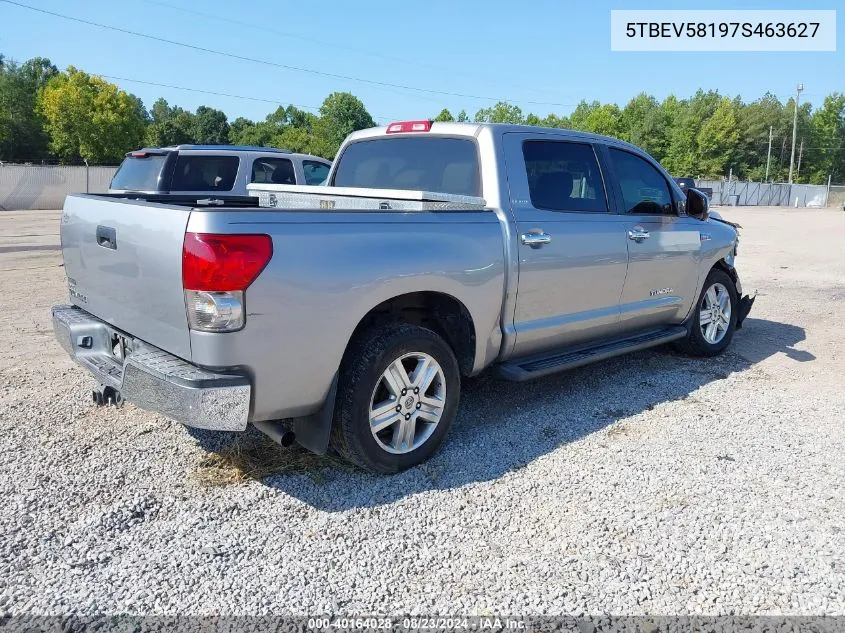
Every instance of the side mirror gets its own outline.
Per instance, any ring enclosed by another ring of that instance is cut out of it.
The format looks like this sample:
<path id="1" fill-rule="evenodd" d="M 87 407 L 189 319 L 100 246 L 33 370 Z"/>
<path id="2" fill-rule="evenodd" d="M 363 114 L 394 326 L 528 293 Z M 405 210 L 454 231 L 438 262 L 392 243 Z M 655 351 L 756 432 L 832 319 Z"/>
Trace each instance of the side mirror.
<path id="1" fill-rule="evenodd" d="M 709 201 L 706 195 L 696 189 L 690 188 L 686 190 L 686 200 L 687 198 L 686 210 L 688 215 L 702 220 L 707 219 L 709 212 Z"/>

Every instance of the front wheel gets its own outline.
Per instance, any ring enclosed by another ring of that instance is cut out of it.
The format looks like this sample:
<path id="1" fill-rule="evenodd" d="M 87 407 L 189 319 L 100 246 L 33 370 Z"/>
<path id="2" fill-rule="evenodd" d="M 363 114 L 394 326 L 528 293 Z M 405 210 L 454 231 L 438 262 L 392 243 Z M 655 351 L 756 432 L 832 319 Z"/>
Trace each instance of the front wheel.
<path id="1" fill-rule="evenodd" d="M 738 299 L 733 279 L 723 270 L 714 267 L 708 275 L 692 317 L 688 336 L 675 344 L 676 348 L 685 353 L 698 356 L 714 356 L 719 354 L 730 344 L 736 328 L 738 305 Z"/>
<path id="2" fill-rule="evenodd" d="M 442 442 L 456 414 L 459 400 L 460 382 L 459 368 L 452 350 L 438 334 L 424 327 L 402 323 L 391 323 L 369 329 L 354 342 L 342 364 L 332 437 L 332 447 L 349 461 L 367 470 L 384 473 L 394 473 L 414 466 L 428 459 Z"/>

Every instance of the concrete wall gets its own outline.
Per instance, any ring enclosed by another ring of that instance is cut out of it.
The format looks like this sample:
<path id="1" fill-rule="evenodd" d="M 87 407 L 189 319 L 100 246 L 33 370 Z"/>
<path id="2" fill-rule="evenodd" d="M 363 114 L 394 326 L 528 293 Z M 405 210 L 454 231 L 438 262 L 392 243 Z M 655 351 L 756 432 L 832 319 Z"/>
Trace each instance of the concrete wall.
<path id="1" fill-rule="evenodd" d="M 86 192 L 97 193 L 106 192 L 117 167 L 27 165 L 3 164 L 0 168 L 0 210 L 53 209 L 62 209 L 65 196 L 70 193 Z"/>

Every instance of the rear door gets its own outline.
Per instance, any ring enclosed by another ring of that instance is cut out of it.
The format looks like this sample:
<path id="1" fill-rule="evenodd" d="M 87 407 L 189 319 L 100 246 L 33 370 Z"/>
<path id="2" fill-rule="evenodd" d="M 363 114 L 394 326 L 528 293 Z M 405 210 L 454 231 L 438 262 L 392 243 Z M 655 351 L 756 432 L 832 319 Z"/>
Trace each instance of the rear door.
<path id="1" fill-rule="evenodd" d="M 669 181 L 662 171 L 646 157 L 620 148 L 608 147 L 608 162 L 618 185 L 617 193 L 625 223 L 625 232 L 628 251 L 628 271 L 620 305 L 622 328 L 629 331 L 681 322 L 688 312 L 698 282 L 701 222 L 678 214 Z"/>
<path id="2" fill-rule="evenodd" d="M 117 328 L 190 361 L 190 342 L 181 277 L 183 242 L 190 211 L 187 207 L 99 197 L 79 194 L 67 196 L 61 220 L 61 239 L 65 270 L 73 303 Z"/>
<path id="3" fill-rule="evenodd" d="M 613 336 L 619 329 L 619 300 L 625 279 L 627 264 L 627 246 L 621 218 L 611 212 L 604 180 L 594 144 L 566 135 L 504 134 L 504 146 L 511 200 L 517 224 L 519 275 L 514 320 L 516 335 L 514 355 L 525 355 L 555 347 L 567 346 Z"/>

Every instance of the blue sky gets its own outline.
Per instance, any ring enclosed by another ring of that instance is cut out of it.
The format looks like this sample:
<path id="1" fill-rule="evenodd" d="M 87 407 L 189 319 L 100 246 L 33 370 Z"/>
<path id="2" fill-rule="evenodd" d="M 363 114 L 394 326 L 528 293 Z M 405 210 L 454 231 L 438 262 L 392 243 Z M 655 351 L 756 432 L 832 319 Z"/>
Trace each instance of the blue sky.
<path id="1" fill-rule="evenodd" d="M 34 56 L 47 56 L 61 69 L 71 64 L 90 73 L 250 97 L 254 100 L 190 92 L 115 79 L 114 83 L 139 96 L 148 107 L 159 96 L 191 110 L 203 104 L 223 109 L 231 120 L 241 115 L 260 120 L 278 104 L 317 107 L 330 92 L 343 89 L 359 96 L 378 121 L 434 117 L 443 107 L 470 114 L 503 98 L 517 104 L 524 112 L 568 114 L 581 98 L 623 104 L 642 90 L 661 98 L 672 93 L 684 98 L 700 87 L 753 101 L 769 90 L 786 101 L 800 80 L 806 85 L 801 98 L 819 104 L 826 93 L 845 90 L 845 53 L 841 35 L 837 52 L 793 53 L 643 53 L 610 51 L 609 25 L 611 8 L 674 9 L 704 8 L 701 3 L 652 0 L 631 6 L 626 2 L 538 0 L 529 3 L 495 0 L 400 0 L 237 2 L 186 0 L 18 0 L 41 9 L 278 64 L 465 96 L 428 93 L 312 74 L 223 57 L 85 25 L 0 2 L 0 52 L 20 62 Z M 837 32 L 844 33 L 841 1 L 820 0 L 807 7 L 801 2 L 777 0 L 736 3 L 711 0 L 705 8 L 784 9 L 838 9 Z"/>

